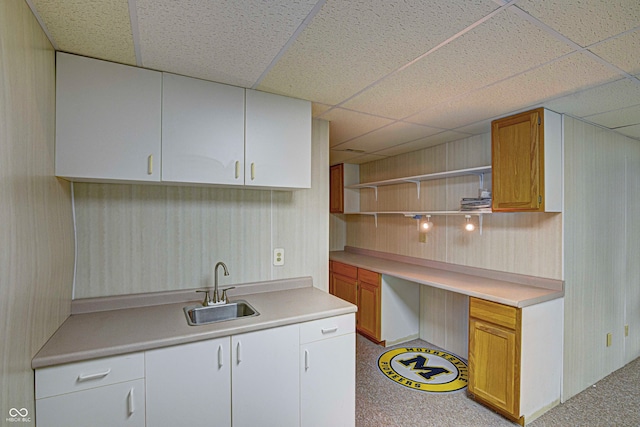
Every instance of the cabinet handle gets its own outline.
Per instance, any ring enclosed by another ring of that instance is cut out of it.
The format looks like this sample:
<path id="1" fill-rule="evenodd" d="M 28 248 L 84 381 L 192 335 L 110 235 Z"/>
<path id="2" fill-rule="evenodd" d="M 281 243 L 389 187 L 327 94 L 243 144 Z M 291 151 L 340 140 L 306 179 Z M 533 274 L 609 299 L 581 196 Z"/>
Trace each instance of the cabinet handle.
<path id="1" fill-rule="evenodd" d="M 110 368 L 105 371 L 99 373 L 83 375 L 85 374 L 80 374 L 77 379 L 79 382 L 98 379 L 106 377 L 110 372 Z"/>
<path id="2" fill-rule="evenodd" d="M 251 165 L 251 180 L 254 180 L 255 178 L 255 163 L 252 162 Z"/>
<path id="3" fill-rule="evenodd" d="M 130 392 L 128 394 L 128 412 L 129 416 L 133 415 L 133 414 L 135 411 L 134 390 L 134 388 L 131 388 Z"/>
<path id="4" fill-rule="evenodd" d="M 337 326 L 332 326 L 334 327 L 326 328 L 322 328 L 321 330 L 322 334 L 334 333 L 335 332 L 339 329 L 338 328 Z"/>
<path id="5" fill-rule="evenodd" d="M 223 346 L 219 345 L 218 350 L 218 368 L 222 368 L 223 364 L 223 360 L 222 347 Z"/>
<path id="6" fill-rule="evenodd" d="M 305 365 L 305 371 L 309 370 L 310 366 L 310 361 L 309 352 L 306 348 L 304 352 L 305 356 L 305 362 L 304 367 Z"/>
<path id="7" fill-rule="evenodd" d="M 236 353 L 237 359 L 237 363 L 240 364 L 241 362 L 241 343 L 240 340 L 237 344 L 237 349 Z"/>
<path id="8" fill-rule="evenodd" d="M 240 163 L 241 162 L 237 161 L 235 163 L 235 178 L 238 179 L 240 175 Z"/>
<path id="9" fill-rule="evenodd" d="M 148 169 L 147 171 L 148 175 L 152 175 L 153 173 L 153 156 L 152 154 L 148 156 Z"/>

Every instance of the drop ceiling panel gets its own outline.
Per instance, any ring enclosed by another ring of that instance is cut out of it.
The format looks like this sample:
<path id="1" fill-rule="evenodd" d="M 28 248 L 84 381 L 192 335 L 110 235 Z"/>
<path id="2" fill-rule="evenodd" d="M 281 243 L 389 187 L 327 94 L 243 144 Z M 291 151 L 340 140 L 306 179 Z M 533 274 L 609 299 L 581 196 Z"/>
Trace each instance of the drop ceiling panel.
<path id="1" fill-rule="evenodd" d="M 346 141 L 357 137 L 392 123 L 392 120 L 348 110 L 337 108 L 323 115 L 321 118 L 330 121 L 330 143 L 332 147 Z"/>
<path id="2" fill-rule="evenodd" d="M 556 0 L 526 0 L 517 2 L 517 6 L 540 20 L 578 44 L 585 47 L 638 26 L 640 16 L 640 1 L 632 0 L 613 1 L 609 0 L 584 0 L 578 1 Z"/>
<path id="3" fill-rule="evenodd" d="M 635 83 L 629 79 L 620 79 L 587 90 L 567 95 L 551 101 L 546 104 L 552 110 L 562 113 L 567 113 L 577 117 L 583 117 L 633 106 L 637 104 L 640 97 L 640 84 Z"/>
<path id="4" fill-rule="evenodd" d="M 469 134 L 452 131 L 447 131 L 431 136 L 378 151 L 374 154 L 389 156 L 393 156 L 408 152 L 411 152 L 438 145 L 453 141 L 461 140 L 470 136 Z"/>
<path id="5" fill-rule="evenodd" d="M 463 126 L 498 116 L 506 115 L 515 111 L 542 104 L 554 98 L 560 94 L 567 94 L 597 86 L 603 82 L 615 80 L 618 76 L 614 71 L 594 60 L 584 53 L 576 53 L 565 58 L 519 75 L 471 94 L 466 98 L 443 104 L 415 115 L 407 120 L 413 122 L 436 127 L 450 126 L 452 128 Z"/>
<path id="6" fill-rule="evenodd" d="M 616 131 L 626 136 L 640 140 L 640 125 L 633 125 L 635 126 L 631 126 L 623 128 L 617 129 Z"/>
<path id="7" fill-rule="evenodd" d="M 332 148 L 363 150 L 368 153 L 372 153 L 387 147 L 419 139 L 442 132 L 442 130 L 436 129 L 430 127 L 401 122 L 397 122 L 390 125 L 371 132 L 367 134 L 337 145 Z"/>
<path id="8" fill-rule="evenodd" d="M 132 65 L 136 65 L 136 60 L 127 0 L 109 0 L 97 1 L 75 0 L 31 0 L 58 49 L 64 51 L 86 56 Z"/>
<path id="9" fill-rule="evenodd" d="M 570 47 L 514 14 L 507 9 L 455 40 L 407 68 L 395 74 L 344 104 L 348 108 L 399 119 L 409 116 L 423 109 L 428 105 L 437 104 L 548 62 L 572 51 Z"/>
<path id="10" fill-rule="evenodd" d="M 635 75 L 640 73 L 640 30 L 635 31 L 599 44 L 589 49 L 594 53 L 600 57 L 613 64 L 630 74 Z M 640 22 L 640 17 L 637 18 Z"/>
<path id="11" fill-rule="evenodd" d="M 332 150 L 330 152 L 330 164 L 332 165 L 341 163 L 345 163 L 360 164 L 378 160 L 385 158 L 384 156 L 368 154 L 347 152 L 348 151 Z"/>
<path id="12" fill-rule="evenodd" d="M 227 1 L 223 0 L 137 0 L 137 15 L 143 66 L 243 87 L 250 87 L 255 83 L 310 12 L 317 0 L 302 0 L 287 2 L 265 2 L 261 0 Z"/>
<path id="13" fill-rule="evenodd" d="M 419 56 L 497 8 L 497 4 L 490 0 L 424 0 L 408 2 L 390 2 L 386 0 L 360 0 L 356 1 L 328 0 L 309 25 L 261 83 L 259 89 L 336 105 L 387 74 Z"/>
<path id="14" fill-rule="evenodd" d="M 633 125 L 640 124 L 640 104 L 635 106 L 627 108 L 604 113 L 594 115 L 585 117 L 585 119 L 597 124 L 610 128 L 616 128 Z M 638 98 L 638 102 L 640 102 L 640 98 Z"/>

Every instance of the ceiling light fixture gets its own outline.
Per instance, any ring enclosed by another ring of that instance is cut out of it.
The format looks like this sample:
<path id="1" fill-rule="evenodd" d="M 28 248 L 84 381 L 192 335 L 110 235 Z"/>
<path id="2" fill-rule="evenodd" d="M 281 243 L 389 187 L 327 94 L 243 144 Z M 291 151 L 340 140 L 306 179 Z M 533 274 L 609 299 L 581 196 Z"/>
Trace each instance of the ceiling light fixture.
<path id="1" fill-rule="evenodd" d="M 471 221 L 471 215 L 465 215 L 466 220 L 465 227 L 464 225 L 465 230 L 471 232 L 475 230 L 475 226 Z"/>

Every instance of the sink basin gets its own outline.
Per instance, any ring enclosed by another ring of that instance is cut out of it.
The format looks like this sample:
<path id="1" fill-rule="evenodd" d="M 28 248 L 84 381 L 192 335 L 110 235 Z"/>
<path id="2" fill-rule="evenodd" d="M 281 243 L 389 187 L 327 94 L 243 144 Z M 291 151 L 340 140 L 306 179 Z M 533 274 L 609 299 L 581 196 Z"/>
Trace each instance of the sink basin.
<path id="1" fill-rule="evenodd" d="M 187 318 L 188 323 L 193 326 L 237 319 L 259 315 L 259 312 L 253 308 L 250 304 L 243 300 L 239 300 L 225 304 L 210 306 L 195 305 L 184 307 L 184 311 Z"/>

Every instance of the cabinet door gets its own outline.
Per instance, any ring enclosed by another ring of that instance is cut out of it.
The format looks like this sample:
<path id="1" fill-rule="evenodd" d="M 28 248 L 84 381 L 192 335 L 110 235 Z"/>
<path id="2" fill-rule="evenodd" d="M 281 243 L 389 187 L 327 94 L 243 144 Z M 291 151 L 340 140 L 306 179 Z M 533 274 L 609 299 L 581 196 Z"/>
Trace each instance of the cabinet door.
<path id="1" fill-rule="evenodd" d="M 144 379 L 124 382 L 36 400 L 36 419 L 38 427 L 57 427 L 80 426 L 105 427 L 121 426 L 140 427 L 145 426 L 145 408 Z"/>
<path id="2" fill-rule="evenodd" d="M 298 426 L 300 421 L 299 374 L 299 325 L 292 325 L 232 336 L 232 423 L 234 427 L 247 427 L 252 426 L 277 427 Z"/>
<path id="3" fill-rule="evenodd" d="M 174 425 L 205 426 L 231 426 L 231 366 L 230 337 L 204 341 L 147 351 L 145 355 L 146 373 L 147 427 Z"/>
<path id="4" fill-rule="evenodd" d="M 245 173 L 245 185 L 264 187 L 311 188 L 311 102 L 246 89 L 246 116 L 245 139 L 246 160 Z"/>
<path id="5" fill-rule="evenodd" d="M 478 319 L 470 318 L 469 341 L 469 381 L 468 388 L 469 392 L 490 405 L 511 415 L 515 418 L 519 417 L 519 352 L 516 332 Z"/>
<path id="6" fill-rule="evenodd" d="M 56 176 L 81 179 L 151 181 L 160 181 L 161 149 L 161 106 L 162 78 L 159 72 L 62 53 L 57 53 L 56 92 Z"/>
<path id="7" fill-rule="evenodd" d="M 309 427 L 342 426 L 346 427 L 355 425 L 355 334 L 351 333 L 333 338 L 308 343 L 301 346 L 300 360 L 301 392 L 301 427 Z"/>
<path id="8" fill-rule="evenodd" d="M 543 133 L 541 129 L 543 114 L 543 109 L 538 109 L 502 119 L 492 121 L 492 207 L 494 211 L 544 211 L 543 195 L 544 189 L 543 158 Z"/>
<path id="9" fill-rule="evenodd" d="M 357 279 L 354 279 L 334 273 L 332 275 L 333 294 L 338 297 L 343 299 L 357 306 Z"/>
<path id="10" fill-rule="evenodd" d="M 330 213 L 344 213 L 344 164 L 339 164 L 330 167 Z"/>
<path id="11" fill-rule="evenodd" d="M 162 180 L 170 182 L 244 185 L 244 89 L 187 77 L 164 73 L 163 78 L 162 107 Z"/>
<path id="12" fill-rule="evenodd" d="M 380 309 L 381 305 L 380 294 L 380 286 L 378 285 L 362 281 L 359 281 L 358 288 L 358 298 L 357 327 L 358 331 L 378 341 L 381 339 L 381 316 Z"/>

